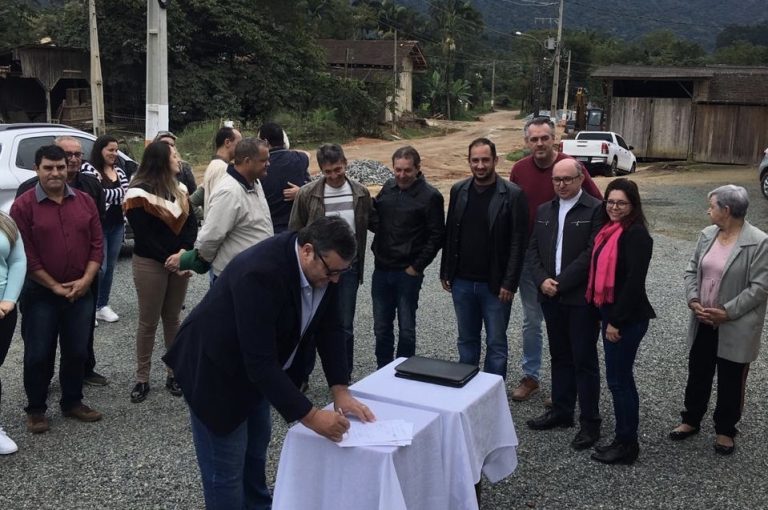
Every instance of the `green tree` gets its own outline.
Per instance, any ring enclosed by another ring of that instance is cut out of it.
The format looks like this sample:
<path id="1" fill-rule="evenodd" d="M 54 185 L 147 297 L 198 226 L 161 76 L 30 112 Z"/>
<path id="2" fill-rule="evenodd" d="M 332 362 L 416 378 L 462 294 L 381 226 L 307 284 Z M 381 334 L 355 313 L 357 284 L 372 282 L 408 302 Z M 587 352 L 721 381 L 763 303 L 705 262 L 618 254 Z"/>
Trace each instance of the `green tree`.
<path id="1" fill-rule="evenodd" d="M 34 12 L 27 2 L 20 0 L 3 0 L 0 4 L 0 41 L 0 50 L 8 49 L 19 46 L 36 42 L 36 33 L 33 22 Z"/>

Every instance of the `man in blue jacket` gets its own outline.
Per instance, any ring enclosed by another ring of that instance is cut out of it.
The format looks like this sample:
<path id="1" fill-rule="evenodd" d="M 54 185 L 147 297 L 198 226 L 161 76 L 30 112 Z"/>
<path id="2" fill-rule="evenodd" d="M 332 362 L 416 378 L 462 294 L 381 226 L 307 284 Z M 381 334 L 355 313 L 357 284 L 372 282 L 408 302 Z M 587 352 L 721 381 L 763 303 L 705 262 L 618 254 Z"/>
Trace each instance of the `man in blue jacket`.
<path id="1" fill-rule="evenodd" d="M 350 423 L 341 412 L 354 414 L 363 421 L 374 420 L 372 413 L 349 394 L 345 347 L 339 318 L 336 284 L 341 274 L 349 270 L 356 251 L 355 239 L 345 220 L 337 217 L 322 217 L 297 233 L 287 232 L 268 239 L 244 251 L 229 263 L 209 292 L 183 323 L 172 348 L 163 359 L 172 368 L 190 409 L 192 431 L 208 509 L 270 508 L 271 502 L 265 475 L 266 452 L 271 433 L 270 404 L 289 422 L 300 420 L 305 426 L 334 441 L 340 441 Z M 303 371 L 301 361 L 309 339 L 313 335 L 338 412 L 325 411 L 314 407 L 292 382 L 288 372 Z"/>

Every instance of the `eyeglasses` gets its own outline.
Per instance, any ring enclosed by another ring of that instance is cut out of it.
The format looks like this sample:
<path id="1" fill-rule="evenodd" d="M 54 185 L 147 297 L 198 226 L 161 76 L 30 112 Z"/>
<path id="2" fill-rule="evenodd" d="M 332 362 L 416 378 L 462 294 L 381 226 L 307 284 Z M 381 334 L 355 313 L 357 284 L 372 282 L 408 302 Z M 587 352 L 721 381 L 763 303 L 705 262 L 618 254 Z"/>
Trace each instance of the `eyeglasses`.
<path id="1" fill-rule="evenodd" d="M 608 200 L 604 202 L 608 208 L 610 208 L 614 207 L 619 209 L 623 209 L 629 206 L 631 202 L 620 200 L 616 201 L 612 200 Z"/>
<path id="2" fill-rule="evenodd" d="M 320 255 L 319 251 L 315 253 L 321 261 L 325 268 L 326 272 L 326 276 L 330 278 L 331 277 L 338 276 L 342 274 L 346 273 L 352 269 L 352 264 L 343 269 L 336 269 L 332 270 L 328 265 L 321 254 Z"/>
<path id="3" fill-rule="evenodd" d="M 555 177 L 552 178 L 553 183 L 556 185 L 564 184 L 565 185 L 569 185 L 571 184 L 581 176 L 576 175 L 578 176 Z"/>
<path id="4" fill-rule="evenodd" d="M 82 158 L 83 154 L 82 152 L 73 152 L 65 151 L 65 156 L 67 159 L 74 158 L 78 159 Z"/>

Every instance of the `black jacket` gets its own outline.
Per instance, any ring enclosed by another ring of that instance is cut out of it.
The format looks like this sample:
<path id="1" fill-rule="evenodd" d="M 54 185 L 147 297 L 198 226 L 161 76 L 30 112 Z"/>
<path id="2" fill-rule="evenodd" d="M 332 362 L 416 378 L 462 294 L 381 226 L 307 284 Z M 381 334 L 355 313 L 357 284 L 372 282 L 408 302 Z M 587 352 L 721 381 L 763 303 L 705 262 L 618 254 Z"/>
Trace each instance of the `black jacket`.
<path id="1" fill-rule="evenodd" d="M 297 233 L 287 232 L 267 239 L 244 251 L 230 262 L 200 303 L 192 311 L 183 323 L 170 350 L 163 358 L 174 374 L 192 411 L 216 435 L 226 435 L 246 420 L 261 395 L 288 421 L 298 420 L 310 411 L 312 404 L 299 390 L 283 367 L 298 345 L 298 350 L 289 371 L 302 371 L 301 361 L 310 347 L 308 339 L 313 338 L 329 385 L 347 384 L 348 376 L 345 349 L 338 311 L 336 285 L 330 283 L 305 333 L 301 335 L 301 308 L 299 267 L 294 249 Z"/>
<path id="2" fill-rule="evenodd" d="M 563 233 L 561 260 L 561 273 L 555 276 L 558 226 L 560 199 L 556 198 L 539 206 L 537 212 L 527 253 L 528 261 L 533 273 L 533 278 L 539 292 L 539 301 L 551 299 L 566 305 L 586 305 L 585 293 L 588 280 L 588 273 L 594 238 L 602 225 L 602 212 L 603 202 L 582 191 L 578 200 L 566 215 Z M 540 285 L 548 278 L 554 278 L 558 283 L 558 294 L 553 298 L 549 298 L 539 291 Z"/>
<path id="3" fill-rule="evenodd" d="M 490 256 L 489 281 L 490 290 L 496 295 L 501 287 L 515 294 L 517 289 L 524 259 L 527 240 L 528 208 L 525 196 L 518 186 L 497 175 L 496 183 L 488 210 L 489 218 L 491 252 Z M 468 201 L 469 188 L 475 178 L 469 178 L 454 184 L 451 190 L 449 206 L 446 221 L 446 233 L 441 262 L 440 275 L 441 280 L 452 281 L 455 277 L 458 266 L 460 233 L 463 217 Z"/>
<path id="4" fill-rule="evenodd" d="M 375 257 L 375 268 L 385 270 L 403 270 L 410 266 L 420 273 L 431 263 L 442 246 L 444 231 L 444 200 L 439 191 L 427 183 L 420 172 L 415 182 L 405 190 L 400 189 L 393 178 L 386 182 L 374 200 L 374 208 L 377 214 L 370 216 L 369 229 L 375 233 L 371 248 Z"/>
<path id="5" fill-rule="evenodd" d="M 649 301 L 645 287 L 647 273 L 653 250 L 653 240 L 645 226 L 639 223 L 635 223 L 623 231 L 619 239 L 618 248 L 618 255 L 615 280 L 614 303 L 605 307 L 608 312 L 609 323 L 621 331 L 621 325 L 657 317 Z"/>

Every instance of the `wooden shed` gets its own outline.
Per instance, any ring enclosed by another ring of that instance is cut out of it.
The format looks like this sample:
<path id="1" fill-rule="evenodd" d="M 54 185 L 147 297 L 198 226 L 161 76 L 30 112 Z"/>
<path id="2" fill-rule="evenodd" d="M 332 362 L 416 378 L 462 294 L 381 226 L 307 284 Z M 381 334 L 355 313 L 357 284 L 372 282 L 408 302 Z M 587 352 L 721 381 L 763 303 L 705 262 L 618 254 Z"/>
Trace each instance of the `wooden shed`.
<path id="1" fill-rule="evenodd" d="M 391 40 L 340 40 L 322 39 L 317 41 L 319 46 L 325 49 L 328 68 L 335 75 L 347 78 L 354 78 L 365 82 L 384 83 L 394 79 L 395 71 L 398 76 L 398 87 L 396 101 L 396 110 L 398 114 L 413 111 L 413 72 L 424 72 L 427 68 L 427 62 L 418 42 L 406 40 L 395 42 Z M 391 114 L 387 110 L 386 117 Z"/>
<path id="2" fill-rule="evenodd" d="M 90 94 L 88 81 L 90 71 L 89 56 L 86 50 L 45 45 L 31 45 L 0 52 L 0 118 L 13 122 L 31 121 L 40 122 L 51 122 L 55 116 L 61 119 L 62 113 L 77 116 L 81 109 L 85 111 L 86 119 L 90 119 Z"/>
<path id="3" fill-rule="evenodd" d="M 622 66 L 615 65 L 597 69 L 591 76 L 605 80 L 609 101 L 608 108 L 609 130 L 619 132 L 626 141 L 635 147 L 634 152 L 639 158 L 680 159 L 714 163 L 753 164 L 768 145 L 768 67 L 705 66 L 701 67 Z"/>

